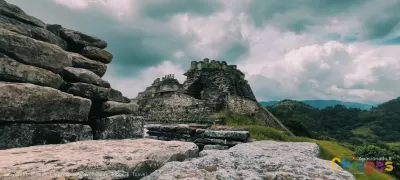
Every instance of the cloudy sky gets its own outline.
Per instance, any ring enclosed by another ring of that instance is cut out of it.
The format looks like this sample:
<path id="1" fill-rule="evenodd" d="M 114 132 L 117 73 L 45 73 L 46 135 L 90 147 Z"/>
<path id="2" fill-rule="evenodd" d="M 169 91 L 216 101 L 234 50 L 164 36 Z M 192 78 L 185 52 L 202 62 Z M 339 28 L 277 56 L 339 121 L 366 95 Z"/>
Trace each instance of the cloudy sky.
<path id="1" fill-rule="evenodd" d="M 114 88 L 120 90 L 127 96 L 133 98 L 156 78 L 172 73 L 182 82 L 186 79 L 182 74 L 189 66 L 191 61 L 207 58 L 226 61 L 230 64 L 236 64 L 245 74 L 258 100 L 305 99 L 331 99 L 369 103 L 379 103 L 400 96 L 400 12 L 400 1 L 396 0 L 8 0 L 8 2 L 18 5 L 29 14 L 39 18 L 50 24 L 58 24 L 102 38 L 108 42 L 107 50 L 113 54 L 114 58 L 104 78 L 108 80 Z"/>

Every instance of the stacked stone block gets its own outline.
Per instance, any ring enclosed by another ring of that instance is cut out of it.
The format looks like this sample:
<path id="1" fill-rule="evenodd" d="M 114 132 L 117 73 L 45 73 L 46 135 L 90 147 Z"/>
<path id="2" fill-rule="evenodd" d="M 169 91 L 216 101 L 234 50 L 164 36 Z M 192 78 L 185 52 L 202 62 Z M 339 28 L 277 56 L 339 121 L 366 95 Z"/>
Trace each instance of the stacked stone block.
<path id="1" fill-rule="evenodd" d="M 0 0 L 0 134 L 0 149 L 29 146 L 33 145 L 61 143 L 92 139 L 116 139 L 142 137 L 143 118 L 135 115 L 138 107 L 120 92 L 111 88 L 110 84 L 101 78 L 105 73 L 108 65 L 112 60 L 113 56 L 105 50 L 107 43 L 99 38 L 87 35 L 81 32 L 65 28 L 60 25 L 48 25 L 36 18 L 28 15 L 23 10 L 16 6 Z"/>
<path id="2" fill-rule="evenodd" d="M 205 149 L 227 149 L 241 143 L 249 142 L 250 137 L 250 133 L 248 131 L 241 129 L 216 129 L 211 127 L 211 125 L 199 124 L 176 124 L 172 125 L 152 124 L 147 124 L 146 127 L 146 133 L 144 136 L 148 138 L 163 140 L 167 141 L 174 140 L 193 142 L 198 146 L 200 150 Z"/>

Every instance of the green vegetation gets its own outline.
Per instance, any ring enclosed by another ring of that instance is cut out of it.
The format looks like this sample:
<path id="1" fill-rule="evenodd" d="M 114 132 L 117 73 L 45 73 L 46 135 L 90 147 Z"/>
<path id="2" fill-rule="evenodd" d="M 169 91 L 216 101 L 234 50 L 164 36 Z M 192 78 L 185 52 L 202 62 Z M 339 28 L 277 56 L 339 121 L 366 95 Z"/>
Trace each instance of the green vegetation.
<path id="1" fill-rule="evenodd" d="M 226 125 L 233 126 L 243 127 L 247 129 L 250 133 L 252 138 L 256 140 L 270 140 L 290 142 L 313 142 L 318 144 L 320 148 L 320 158 L 327 160 L 331 160 L 335 157 L 345 158 L 350 159 L 357 154 L 353 151 L 357 149 L 357 147 L 349 143 L 343 142 L 338 142 L 334 139 L 327 136 L 319 136 L 323 139 L 328 139 L 332 141 L 330 141 L 313 139 L 309 137 L 293 136 L 286 135 L 283 131 L 280 131 L 269 127 L 265 127 L 262 121 L 257 120 L 250 116 L 231 113 L 229 112 L 221 112 L 213 116 L 220 118 L 224 118 Z M 365 172 L 359 172 L 355 169 L 352 169 L 350 172 L 354 175 L 357 180 L 392 180 L 396 179 L 387 174 L 375 170 L 366 176 Z M 362 153 L 359 147 L 357 153 Z M 388 153 L 387 151 L 379 151 L 382 152 Z M 292 109 L 296 109 L 295 107 Z M 399 150 L 400 153 L 400 147 Z"/>

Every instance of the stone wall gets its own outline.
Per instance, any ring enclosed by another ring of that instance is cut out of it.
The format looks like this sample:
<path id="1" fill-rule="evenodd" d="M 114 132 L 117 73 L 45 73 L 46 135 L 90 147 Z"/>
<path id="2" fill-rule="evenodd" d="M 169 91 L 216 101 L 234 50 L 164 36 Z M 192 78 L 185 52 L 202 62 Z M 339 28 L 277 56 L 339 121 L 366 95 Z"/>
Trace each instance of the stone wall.
<path id="1" fill-rule="evenodd" d="M 190 142 L 194 142 L 198 146 L 200 150 L 207 149 L 227 149 L 241 143 L 249 142 L 250 138 L 250 134 L 248 131 L 241 129 L 221 129 L 222 126 L 211 127 L 211 125 L 197 124 L 177 124 L 173 125 L 151 124 L 146 125 L 146 132 L 145 137 L 150 138 L 168 141 L 175 140 Z"/>
<path id="2" fill-rule="evenodd" d="M 85 34 L 81 32 L 65 28 L 60 25 L 49 25 L 34 17 L 28 15 L 23 10 L 16 6 L 0 0 L 0 115 L 0 149 L 28 146 L 42 144 L 53 144 L 92 139 L 112 139 L 142 137 L 143 118 L 134 115 L 139 108 L 120 92 L 111 88 L 109 83 L 101 78 L 105 73 L 108 65 L 112 60 L 113 56 L 105 50 L 107 43 L 99 38 Z M 122 131 L 123 127 L 127 131 Z"/>

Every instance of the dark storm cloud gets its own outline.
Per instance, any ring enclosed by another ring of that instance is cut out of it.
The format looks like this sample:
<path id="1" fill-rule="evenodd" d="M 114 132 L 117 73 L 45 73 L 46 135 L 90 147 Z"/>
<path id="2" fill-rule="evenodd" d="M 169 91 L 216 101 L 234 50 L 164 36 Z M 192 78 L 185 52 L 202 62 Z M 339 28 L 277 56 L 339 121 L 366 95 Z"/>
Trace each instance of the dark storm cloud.
<path id="1" fill-rule="evenodd" d="M 165 60 L 171 60 L 175 52 L 188 46 L 189 41 L 178 35 L 169 29 L 165 23 L 143 18 L 143 20 L 136 22 L 128 20 L 122 24 L 112 17 L 99 10 L 93 9 L 77 10 L 73 10 L 49 1 L 39 0 L 34 2 L 22 0 L 16 0 L 11 2 L 19 6 L 28 13 L 41 19 L 47 23 L 56 23 L 68 28 L 76 30 L 104 39 L 108 44 L 107 50 L 113 54 L 114 58 L 108 69 L 112 71 L 114 77 L 131 77 L 136 75 L 141 70 L 158 64 Z M 173 1 L 175 5 L 182 4 L 187 4 L 183 6 L 187 6 L 191 3 L 185 3 L 182 1 Z M 206 13 L 206 10 L 197 9 L 193 8 L 192 11 L 196 11 Z M 169 13 L 178 12 L 178 9 L 169 9 Z M 163 10 L 167 13 L 167 8 Z M 48 15 L 53 14 L 53 16 Z"/>
<path id="2" fill-rule="evenodd" d="M 244 42 L 237 42 L 233 44 L 230 44 L 226 50 L 222 53 L 221 54 L 217 59 L 221 61 L 225 61 L 229 63 L 235 63 L 239 58 L 244 56 L 248 54 L 249 50 L 249 48 L 248 43 Z"/>
<path id="3" fill-rule="evenodd" d="M 383 38 L 395 31 L 400 29 L 400 1 L 398 1 L 394 3 L 388 3 L 388 5 L 382 9 L 378 11 L 373 11 L 374 13 L 369 16 L 366 16 L 363 20 L 363 29 L 362 38 L 365 39 L 369 40 L 370 39 L 374 39 Z"/>
<path id="4" fill-rule="evenodd" d="M 274 0 L 253 0 L 248 7 L 247 11 L 249 12 L 252 19 L 255 25 L 260 27 L 267 25 L 265 24 L 275 25 L 281 28 L 290 30 L 297 33 L 301 33 L 305 30 L 307 26 L 322 23 L 327 20 L 325 18 L 332 15 L 343 13 L 349 11 L 353 7 L 357 6 L 368 1 L 364 0 L 294 0 L 290 1 Z"/>

